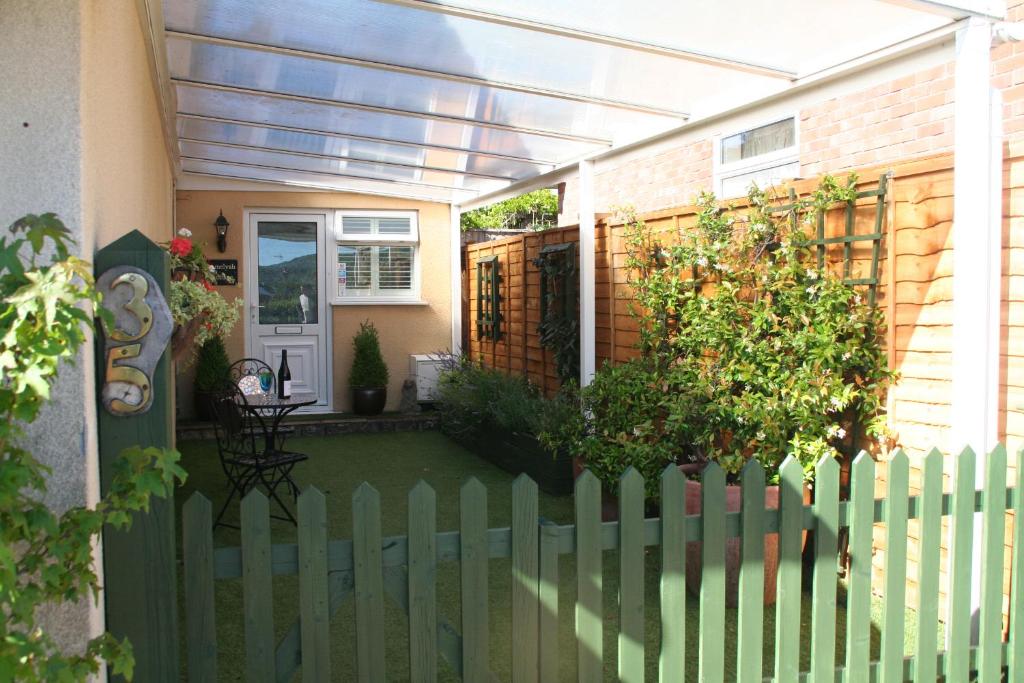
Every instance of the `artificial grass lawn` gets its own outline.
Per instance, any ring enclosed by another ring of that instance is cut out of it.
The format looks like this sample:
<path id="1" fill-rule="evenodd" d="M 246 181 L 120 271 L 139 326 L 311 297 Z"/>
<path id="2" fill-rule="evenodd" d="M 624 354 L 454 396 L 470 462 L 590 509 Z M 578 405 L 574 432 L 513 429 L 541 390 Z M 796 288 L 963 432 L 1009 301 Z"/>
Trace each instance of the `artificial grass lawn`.
<path id="1" fill-rule="evenodd" d="M 467 477 L 477 477 L 488 489 L 488 523 L 491 528 L 510 526 L 512 475 L 471 454 L 436 431 L 293 438 L 287 448 L 309 454 L 310 458 L 292 471 L 300 490 L 315 484 L 327 497 L 328 540 L 351 538 L 351 494 L 360 483 L 367 480 L 381 495 L 383 535 L 404 535 L 407 526 L 407 492 L 422 478 L 438 493 L 437 526 L 439 531 L 458 529 L 458 489 Z M 244 644 L 241 580 L 220 580 L 215 587 L 219 681 L 244 681 Z M 490 560 L 490 653 L 492 670 L 502 682 L 511 679 L 511 587 L 509 559 Z M 189 479 L 175 497 L 179 508 L 197 490 L 210 499 L 215 514 L 227 493 L 214 442 L 184 442 L 180 446 Z M 559 636 L 560 680 L 576 681 L 576 649 L 573 634 L 573 607 L 576 593 L 574 556 L 562 555 L 559 564 Z M 331 620 L 332 678 L 339 681 L 355 680 L 354 601 L 349 597 Z M 660 632 L 658 600 L 660 567 L 659 548 L 651 547 L 646 552 L 645 597 L 647 680 L 656 680 Z M 605 680 L 616 680 L 618 558 L 614 550 L 604 553 Z M 388 680 L 408 680 L 408 640 L 406 615 L 389 599 L 384 600 Z M 276 576 L 273 581 L 276 638 L 280 640 L 298 617 L 298 576 Z M 437 579 L 438 613 L 459 631 L 459 576 L 457 563 L 441 564 Z M 573 523 L 572 496 L 558 497 L 540 493 L 540 515 L 559 524 Z M 691 595 L 687 602 L 687 642 L 688 678 L 697 675 L 698 599 Z M 802 671 L 809 667 L 810 588 L 803 600 L 800 632 L 793 624 L 791 638 L 802 632 Z M 727 675 L 734 678 L 736 610 L 727 609 L 725 634 Z M 774 608 L 765 608 L 765 674 L 771 674 L 775 631 Z M 285 522 L 271 520 L 273 543 L 295 543 L 295 527 Z M 241 542 L 238 530 L 221 528 L 214 531 L 214 546 L 236 546 Z M 842 662 L 846 615 L 841 591 L 837 620 L 837 661 Z M 910 654 L 917 636 L 914 613 L 907 611 L 906 653 Z M 459 680 L 440 656 L 439 681 Z M 238 523 L 238 504 L 233 502 L 224 521 Z M 878 657 L 878 630 L 872 629 L 872 658 Z M 873 613 L 877 618 L 881 605 L 874 604 Z M 179 587 L 180 611 L 185 608 Z"/>

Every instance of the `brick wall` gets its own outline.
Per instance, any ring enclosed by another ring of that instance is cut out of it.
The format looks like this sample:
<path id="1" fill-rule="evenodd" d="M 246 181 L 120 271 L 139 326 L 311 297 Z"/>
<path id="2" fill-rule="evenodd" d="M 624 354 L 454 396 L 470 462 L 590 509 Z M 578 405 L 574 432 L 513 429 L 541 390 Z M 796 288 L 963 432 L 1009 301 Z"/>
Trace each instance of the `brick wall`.
<path id="1" fill-rule="evenodd" d="M 858 168 L 905 161 L 953 151 L 953 112 L 954 66 L 952 61 L 859 90 L 800 106 L 797 116 L 799 128 L 801 177 L 806 178 Z M 618 163 L 612 161 L 599 164 L 594 182 L 599 211 L 607 211 L 616 206 L 628 204 L 643 213 L 691 203 L 699 191 L 713 188 L 713 135 L 734 130 L 734 122 L 722 120 L 717 131 L 711 130 L 701 139 L 680 143 L 679 147 Z M 1008 143 L 1024 137 L 1024 44 L 1008 44 L 993 48 L 992 84 L 1002 90 L 1004 105 L 1004 126 Z M 567 183 L 560 224 L 575 224 L 578 219 L 578 196 L 575 178 Z M 1015 2 L 1008 12 L 1008 21 L 1024 21 L 1024 2 Z"/>
<path id="2" fill-rule="evenodd" d="M 595 173 L 595 195 L 601 198 L 599 211 L 630 204 L 645 213 L 693 203 L 693 198 L 701 191 L 710 188 L 712 183 L 712 141 L 706 138 L 638 161 Z M 565 198 L 560 219 L 560 225 L 575 223 L 578 212 L 578 196 L 576 179 L 566 182 Z"/>

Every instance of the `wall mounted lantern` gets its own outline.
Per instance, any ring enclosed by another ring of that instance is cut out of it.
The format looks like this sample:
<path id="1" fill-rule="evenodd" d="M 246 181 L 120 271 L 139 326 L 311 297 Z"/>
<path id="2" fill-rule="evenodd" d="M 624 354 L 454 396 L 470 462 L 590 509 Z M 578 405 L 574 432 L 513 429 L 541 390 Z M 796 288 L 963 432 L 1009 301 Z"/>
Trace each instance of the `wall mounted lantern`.
<path id="1" fill-rule="evenodd" d="M 224 253 L 226 250 L 226 236 L 229 223 L 221 210 L 214 224 L 217 232 L 217 244 L 219 252 Z"/>

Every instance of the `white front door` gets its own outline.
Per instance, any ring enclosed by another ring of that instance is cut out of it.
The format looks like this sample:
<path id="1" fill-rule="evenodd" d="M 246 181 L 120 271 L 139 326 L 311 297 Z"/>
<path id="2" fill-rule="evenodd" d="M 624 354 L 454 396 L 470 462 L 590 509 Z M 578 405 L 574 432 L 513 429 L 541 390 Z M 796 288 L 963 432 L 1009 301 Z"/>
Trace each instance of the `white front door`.
<path id="1" fill-rule="evenodd" d="M 270 213 L 250 213 L 248 223 L 247 275 L 246 298 L 248 313 L 247 347 L 249 356 L 264 360 L 277 373 L 285 349 L 291 375 L 293 393 L 318 395 L 318 403 L 304 411 L 313 412 L 329 412 L 331 400 L 328 316 L 324 262 L 326 255 L 326 214 Z"/>

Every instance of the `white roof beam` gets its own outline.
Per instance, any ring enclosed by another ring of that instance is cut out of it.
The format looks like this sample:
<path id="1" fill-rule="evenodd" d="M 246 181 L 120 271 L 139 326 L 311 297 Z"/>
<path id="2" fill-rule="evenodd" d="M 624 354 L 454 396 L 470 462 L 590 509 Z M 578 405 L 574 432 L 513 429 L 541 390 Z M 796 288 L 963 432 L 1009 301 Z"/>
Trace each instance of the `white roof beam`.
<path id="1" fill-rule="evenodd" d="M 256 183 L 278 186 L 301 188 L 326 192 L 342 192 L 435 202 L 448 204 L 455 200 L 450 195 L 412 192 L 401 190 L 393 190 L 386 187 L 376 188 L 369 188 L 341 183 L 321 184 L 309 183 L 287 180 L 274 180 L 249 176 L 242 174 L 216 173 L 202 171 L 182 170 L 182 178 L 196 177 Z M 223 188 L 201 188 L 205 189 L 225 189 Z"/>
<path id="2" fill-rule="evenodd" d="M 599 146 L 610 147 L 612 143 L 609 139 L 574 134 L 556 130 L 529 128 L 431 112 L 419 112 L 408 110 L 333 99 L 291 94 L 275 91 L 250 88 L 179 78 L 172 78 L 171 83 L 205 89 L 259 97 L 268 97 L 362 111 L 444 122 L 452 124 L 492 129 L 519 134 L 560 139 Z"/>
<path id="3" fill-rule="evenodd" d="M 350 174 L 311 170 L 293 167 L 213 158 L 182 155 L 180 159 L 206 163 L 212 163 L 239 167 L 289 172 L 372 182 L 413 186 L 418 187 L 439 189 L 447 191 L 464 192 L 471 196 L 476 194 L 476 191 L 449 185 L 430 183 L 414 180 L 386 178 L 367 175 Z"/>
<path id="4" fill-rule="evenodd" d="M 881 1 L 922 11 L 949 17 L 955 19 L 959 19 L 971 16 L 976 16 L 992 20 L 1003 20 L 1006 15 L 1006 5 L 1005 0 L 881 0 Z"/>
<path id="5" fill-rule="evenodd" d="M 422 171 L 441 173 L 459 176 L 466 176 L 508 182 L 516 181 L 514 177 L 480 173 L 456 169 L 390 161 L 347 155 L 337 155 L 299 151 L 273 147 L 226 142 L 222 141 L 187 137 L 179 137 L 179 142 L 205 145 L 250 151 L 274 153 L 299 157 L 341 161 L 349 161 L 357 163 L 378 165 Z"/>
<path id="6" fill-rule="evenodd" d="M 383 137 L 369 136 L 335 132 L 325 130 L 280 124 L 250 121 L 247 120 L 183 112 L 177 112 L 177 118 L 230 125 L 234 125 L 305 134 L 343 140 L 353 140 L 379 144 L 393 145 L 490 158 L 533 164 L 551 166 L 557 165 L 555 160 L 476 150 L 469 148 L 426 143 L 412 142 Z"/>
<path id="7" fill-rule="evenodd" d="M 684 119 L 689 116 L 686 112 L 649 105 L 586 94 L 555 90 L 522 84 L 499 81 L 470 76 L 319 52 L 174 30 L 167 30 L 167 36 L 188 40 L 192 42 L 250 50 L 286 56 L 379 70 L 425 78 L 429 78 L 568 101 Z"/>
<path id="8" fill-rule="evenodd" d="M 796 73 L 780 67 L 750 62 L 736 58 L 681 48 L 642 42 L 637 40 L 521 18 L 457 6 L 434 0 L 374 0 L 381 2 L 432 12 L 579 40 L 715 66 L 737 70 L 758 75 L 791 80 L 796 77 Z"/>

